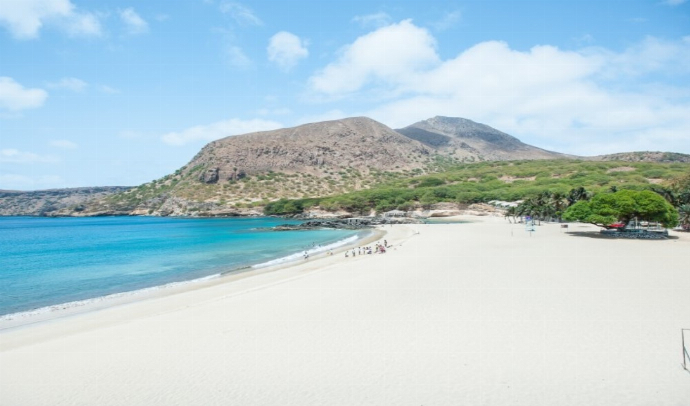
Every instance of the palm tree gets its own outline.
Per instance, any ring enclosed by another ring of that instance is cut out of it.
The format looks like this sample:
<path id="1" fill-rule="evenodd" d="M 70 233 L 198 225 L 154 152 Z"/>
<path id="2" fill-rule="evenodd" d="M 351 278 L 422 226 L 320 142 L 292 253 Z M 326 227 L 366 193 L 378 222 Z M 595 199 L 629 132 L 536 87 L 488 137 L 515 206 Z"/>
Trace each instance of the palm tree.
<path id="1" fill-rule="evenodd" d="M 515 206 L 511 206 L 506 209 L 504 217 L 508 219 L 511 224 L 512 222 L 510 219 L 512 216 L 513 220 L 517 220 L 515 218 L 517 214 L 517 207 Z"/>
<path id="2" fill-rule="evenodd" d="M 549 199 L 549 203 L 552 207 L 555 215 L 558 219 L 559 224 L 561 222 L 561 218 L 563 213 L 568 206 L 568 202 L 567 198 L 565 194 L 561 192 L 553 192 Z"/>
<path id="3" fill-rule="evenodd" d="M 687 231 L 690 231 L 690 204 L 682 204 L 678 209 L 679 215 L 679 222 L 682 228 Z"/>
<path id="4" fill-rule="evenodd" d="M 548 203 L 550 192 L 543 192 L 538 195 L 525 200 L 518 206 L 517 211 L 520 216 L 530 216 L 534 219 L 538 220 L 539 222 L 552 214 L 553 210 Z"/>
<path id="5" fill-rule="evenodd" d="M 520 203 L 516 208 L 516 215 L 521 217 L 522 218 L 526 216 L 531 216 L 533 211 L 533 207 L 532 203 L 530 199 L 527 199 Z"/>
<path id="6" fill-rule="evenodd" d="M 591 195 L 584 187 L 575 188 L 571 189 L 566 198 L 568 203 L 568 207 L 579 201 L 584 200 L 590 200 Z"/>

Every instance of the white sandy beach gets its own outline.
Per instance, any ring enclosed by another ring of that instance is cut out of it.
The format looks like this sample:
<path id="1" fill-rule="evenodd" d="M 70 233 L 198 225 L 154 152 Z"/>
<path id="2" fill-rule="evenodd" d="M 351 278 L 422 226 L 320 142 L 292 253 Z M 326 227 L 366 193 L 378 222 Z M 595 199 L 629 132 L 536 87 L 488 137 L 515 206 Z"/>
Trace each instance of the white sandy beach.
<path id="1" fill-rule="evenodd" d="M 473 223 L 393 226 L 384 228 L 388 242 L 396 245 L 387 254 L 345 258 L 343 254 L 313 259 L 274 271 L 221 279 L 181 292 L 21 326 L 0 320 L 0 405 L 418 405 L 607 405 L 690 405 L 690 373 L 682 369 L 681 328 L 690 328 L 690 234 L 672 233 L 675 238 L 663 241 L 614 240 L 589 237 L 579 233 L 596 227 L 572 224 L 568 235 L 556 224 L 541 225 L 533 235 L 501 218 L 469 218 Z"/>

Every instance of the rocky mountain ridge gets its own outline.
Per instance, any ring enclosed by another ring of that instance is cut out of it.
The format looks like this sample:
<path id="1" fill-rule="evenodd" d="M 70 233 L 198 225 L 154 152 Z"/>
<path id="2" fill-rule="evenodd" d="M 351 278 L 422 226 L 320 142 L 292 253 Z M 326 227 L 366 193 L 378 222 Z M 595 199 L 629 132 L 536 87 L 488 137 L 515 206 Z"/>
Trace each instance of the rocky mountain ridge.
<path id="1" fill-rule="evenodd" d="M 307 124 L 292 128 L 231 136 L 209 143 L 193 158 L 186 168 L 195 168 L 201 165 L 205 169 L 198 178 L 204 183 L 214 183 L 225 180 L 238 180 L 245 176 L 268 172 L 297 173 L 309 173 L 318 177 L 329 171 L 337 171 L 352 168 L 362 171 L 422 168 L 425 159 L 432 153 L 431 149 L 392 130 L 384 125 L 366 117 L 356 117 L 346 119 Z"/>
<path id="2" fill-rule="evenodd" d="M 116 186 L 114 187 L 91 187 L 60 189 L 54 189 L 34 191 L 20 191 L 0 190 L 0 216 L 44 216 L 62 210 L 68 210 L 72 212 L 78 212 L 84 209 L 91 200 L 96 200 L 132 189 L 132 187 L 126 187 Z"/>
<path id="3" fill-rule="evenodd" d="M 646 162 L 669 163 L 675 162 L 682 163 L 690 163 L 690 155 L 680 153 L 653 151 L 637 151 L 635 152 L 628 152 L 588 157 L 587 159 L 598 161 L 614 161 L 637 162 Z"/>
<path id="4" fill-rule="evenodd" d="M 549 159 L 573 158 L 575 157 L 559 153 L 545 150 L 526 144 L 514 137 L 486 125 L 462 118 L 437 116 L 430 119 L 421 121 L 396 131 L 435 149 L 440 153 L 462 162 L 490 161 L 494 160 Z"/>
<path id="5" fill-rule="evenodd" d="M 122 188 L 111 193 L 101 188 L 84 188 L 79 192 L 68 192 L 56 201 L 55 191 L 25 192 L 34 194 L 34 200 L 14 195 L 11 200 L 0 194 L 0 215 L 92 216 L 97 215 L 218 216 L 237 216 L 260 215 L 262 205 L 275 200 L 325 196 L 369 188 L 381 182 L 441 171 L 449 165 L 465 162 L 575 158 L 591 160 L 656 160 L 690 162 L 690 155 L 647 152 L 618 154 L 586 158 L 567 155 L 545 150 L 523 143 L 516 138 L 488 126 L 467 119 L 437 116 L 395 131 L 371 118 L 357 117 L 307 124 L 295 127 L 226 137 L 209 143 L 187 164 L 172 174 L 133 188 Z"/>

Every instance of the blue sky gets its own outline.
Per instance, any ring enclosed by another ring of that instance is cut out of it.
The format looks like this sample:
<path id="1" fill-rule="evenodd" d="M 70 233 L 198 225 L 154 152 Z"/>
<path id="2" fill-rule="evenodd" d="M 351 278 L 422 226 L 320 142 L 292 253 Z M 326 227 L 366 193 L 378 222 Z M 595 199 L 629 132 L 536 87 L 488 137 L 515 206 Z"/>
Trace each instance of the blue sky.
<path id="1" fill-rule="evenodd" d="M 0 0 L 0 188 L 25 190 L 100 185 L 137 185 L 165 175 L 186 164 L 206 142 L 226 136 L 364 114 L 396 129 L 436 115 L 462 117 L 488 124 L 533 145 L 566 153 L 589 155 L 638 150 L 660 150 L 690 153 L 690 0 L 564 1 L 271 1 L 187 0 L 172 1 Z"/>

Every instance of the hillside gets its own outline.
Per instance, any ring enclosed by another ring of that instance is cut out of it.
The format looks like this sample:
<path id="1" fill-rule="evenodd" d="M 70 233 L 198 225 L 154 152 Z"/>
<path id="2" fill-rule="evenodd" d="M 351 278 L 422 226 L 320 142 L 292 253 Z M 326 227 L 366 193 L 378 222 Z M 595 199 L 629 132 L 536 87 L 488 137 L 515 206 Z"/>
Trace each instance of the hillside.
<path id="1" fill-rule="evenodd" d="M 88 201 L 101 199 L 111 195 L 131 189 L 130 187 L 88 187 L 86 188 L 57 189 L 34 191 L 14 191 L 0 190 L 0 216 L 42 216 L 55 211 L 66 209 L 74 210 L 78 211 L 84 208 Z"/>
<path id="2" fill-rule="evenodd" d="M 79 213 L 62 210 L 53 215 L 97 215 L 128 212 L 133 214 L 168 215 L 241 215 L 256 214 L 252 206 L 283 198 L 295 198 L 323 196 L 368 188 L 387 179 L 398 177 L 408 177 L 434 170 L 437 164 L 433 150 L 392 130 L 386 126 L 364 116 L 346 119 L 307 124 L 296 127 L 227 137 L 207 144 L 187 165 L 170 175 L 91 205 Z"/>
<path id="3" fill-rule="evenodd" d="M 532 159 L 549 159 L 566 158 L 566 155 L 541 149 L 524 143 L 518 139 L 484 124 L 477 123 L 468 119 L 437 116 L 436 117 L 421 121 L 396 131 L 410 138 L 418 141 L 457 161 L 464 162 Z"/>
<path id="4" fill-rule="evenodd" d="M 370 189 L 330 197 L 273 202 L 266 207 L 267 214 L 286 215 L 327 211 L 336 212 L 343 216 L 386 212 L 391 210 L 418 211 L 433 209 L 442 206 L 444 210 L 456 210 L 469 204 L 493 201 L 516 201 L 539 195 L 545 192 L 567 195 L 572 189 L 585 188 L 590 194 L 615 189 L 653 190 L 661 192 L 668 190 L 671 180 L 687 177 L 690 172 L 690 163 L 625 162 L 617 161 L 595 162 L 587 160 L 560 160 L 496 161 L 454 165 L 439 173 L 423 175 L 414 178 L 393 180 Z"/>
<path id="5" fill-rule="evenodd" d="M 236 180 L 240 174 L 253 175 L 270 171 L 289 173 L 308 173 L 319 176 L 329 171 L 350 168 L 365 172 L 372 170 L 400 170 L 421 168 L 428 159 L 431 151 L 419 143 L 402 136 L 384 125 L 366 117 L 359 117 L 308 124 L 292 128 L 227 137 L 210 143 L 190 162 L 189 167 L 203 166 L 207 172 L 202 173 L 200 179 L 208 184 L 224 180 Z"/>
<path id="6" fill-rule="evenodd" d="M 107 193 L 74 200 L 66 199 L 58 205 L 51 196 L 44 194 L 45 200 L 34 199 L 31 204 L 20 200 L 0 201 L 0 213 L 63 216 L 121 215 L 204 216 L 260 215 L 267 204 L 283 199 L 303 199 L 346 194 L 400 181 L 404 183 L 421 176 L 447 172 L 464 163 L 531 160 L 560 160 L 574 158 L 589 161 L 671 162 L 690 162 L 690 155 L 653 152 L 636 152 L 586 158 L 570 156 L 541 149 L 524 143 L 514 137 L 485 125 L 461 118 L 434 117 L 396 131 L 365 116 L 345 119 L 307 124 L 291 128 L 232 136 L 210 142 L 186 165 L 174 173 L 120 193 Z M 658 183 L 664 180 L 663 176 L 648 176 L 649 180 L 639 182 Z M 531 176 L 517 176 L 518 182 Z"/>
<path id="7" fill-rule="evenodd" d="M 669 163 L 675 162 L 690 163 L 690 155 L 686 154 L 669 152 L 649 151 L 639 151 L 635 152 L 628 152 L 596 156 L 591 157 L 588 159 L 599 161 L 616 161 L 639 162 L 646 162 Z"/>

